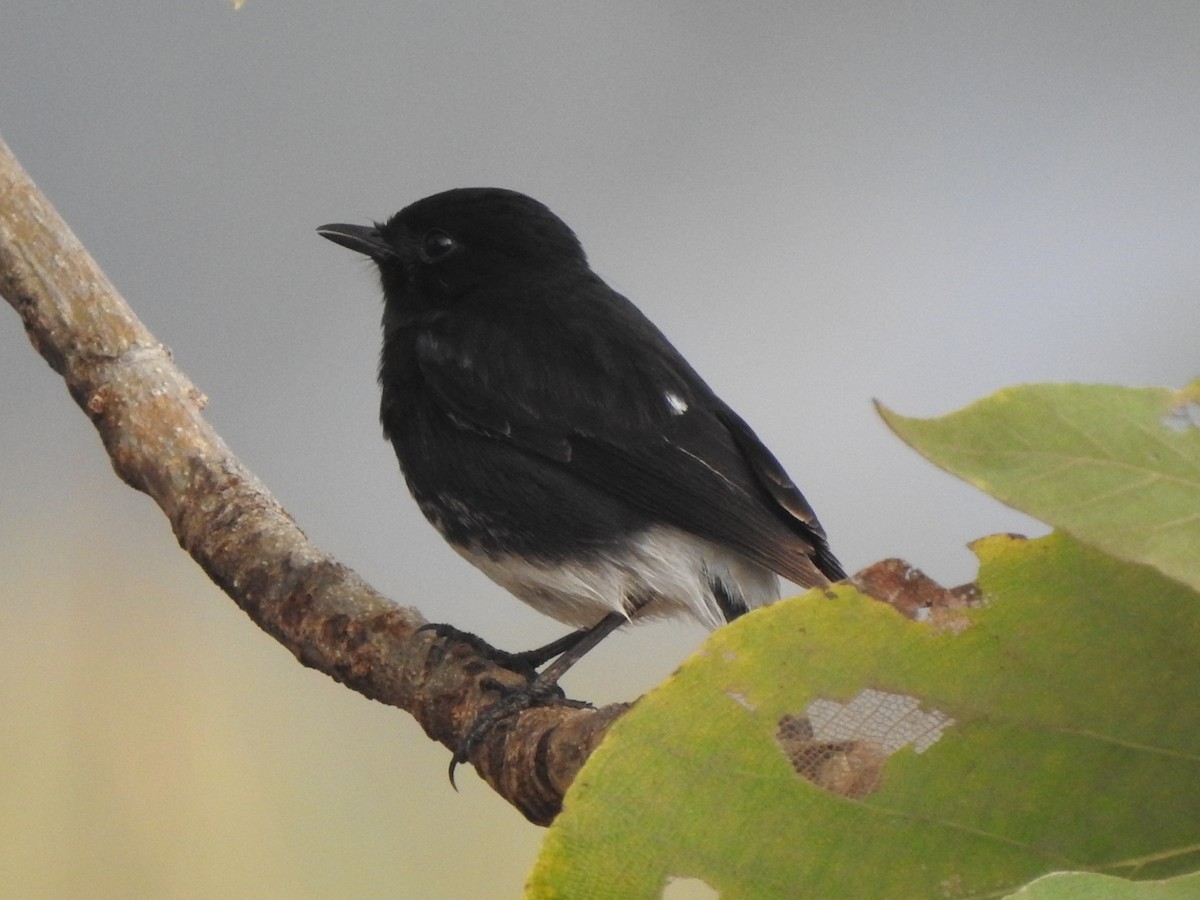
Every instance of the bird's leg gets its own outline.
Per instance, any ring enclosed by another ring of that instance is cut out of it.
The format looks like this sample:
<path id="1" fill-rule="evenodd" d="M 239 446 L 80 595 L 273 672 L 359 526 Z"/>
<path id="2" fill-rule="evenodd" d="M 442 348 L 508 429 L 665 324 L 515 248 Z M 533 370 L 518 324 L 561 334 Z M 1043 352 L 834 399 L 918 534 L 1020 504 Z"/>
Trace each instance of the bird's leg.
<path id="1" fill-rule="evenodd" d="M 512 690 L 476 719 L 465 737 L 459 744 L 451 761 L 449 773 L 453 785 L 456 765 L 468 761 L 470 752 L 498 722 L 532 706 L 555 691 L 562 695 L 557 686 L 558 680 L 589 651 L 628 620 L 626 614 L 610 613 L 593 626 L 569 634 L 544 647 L 514 656 L 545 660 L 558 653 L 558 658 L 532 680 L 526 687 Z M 590 705 L 580 702 L 579 706 Z"/>
<path id="2" fill-rule="evenodd" d="M 576 663 L 606 637 L 629 620 L 626 615 L 619 613 L 610 613 L 593 626 L 573 632 L 547 646 L 531 652 L 540 653 L 561 644 L 562 648 L 555 653 L 559 657 L 538 675 L 534 685 L 541 683 L 548 687 L 556 685 L 559 679 Z"/>
<path id="3" fill-rule="evenodd" d="M 429 631 L 440 637 L 462 642 L 472 647 L 481 654 L 505 668 L 527 674 L 531 681 L 536 675 L 536 670 L 555 657 L 568 651 L 587 637 L 596 626 L 578 629 L 544 645 L 530 650 L 513 653 L 494 647 L 475 634 L 467 632 L 445 623 L 428 623 L 417 628 L 417 633 Z"/>
<path id="4" fill-rule="evenodd" d="M 513 659 L 537 669 L 555 657 L 570 650 L 589 635 L 595 626 L 587 628 L 582 628 L 567 634 L 543 646 L 526 651 L 510 654 Z"/>

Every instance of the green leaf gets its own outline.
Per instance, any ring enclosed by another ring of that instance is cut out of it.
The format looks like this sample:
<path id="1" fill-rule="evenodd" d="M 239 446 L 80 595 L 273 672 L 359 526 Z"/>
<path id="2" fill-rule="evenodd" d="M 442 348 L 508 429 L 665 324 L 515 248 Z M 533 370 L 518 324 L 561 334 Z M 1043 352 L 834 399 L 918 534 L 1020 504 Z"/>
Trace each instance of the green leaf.
<path id="1" fill-rule="evenodd" d="M 1091 873 L 1078 873 L 1072 872 L 1051 874 L 1038 879 L 1010 896 L 1022 900 L 1194 900 L 1200 896 L 1200 872 L 1156 882 L 1133 882 L 1115 877 Z"/>
<path id="2" fill-rule="evenodd" d="M 1162 388 L 1138 389 L 1093 385 L 1031 385 L 1006 389 L 945 417 L 923 420 L 903 417 L 880 406 L 881 415 L 897 435 L 933 462 L 1005 502 L 1121 559 L 1145 564 L 1200 590 L 1200 384 L 1199 380 L 1180 392 Z"/>
<path id="3" fill-rule="evenodd" d="M 1200 667 L 1196 665 L 1200 595 L 1148 569 L 1119 562 L 1058 533 L 1032 542 L 1004 536 L 977 542 L 983 605 L 938 613 L 920 624 L 844 585 L 763 608 L 720 630 L 673 676 L 619 721 L 575 781 L 529 881 L 528 897 L 657 898 L 672 879 L 698 879 L 725 898 L 866 897 L 998 897 L 1051 870 L 1085 869 L 1143 879 L 1168 876 L 1200 868 Z"/>

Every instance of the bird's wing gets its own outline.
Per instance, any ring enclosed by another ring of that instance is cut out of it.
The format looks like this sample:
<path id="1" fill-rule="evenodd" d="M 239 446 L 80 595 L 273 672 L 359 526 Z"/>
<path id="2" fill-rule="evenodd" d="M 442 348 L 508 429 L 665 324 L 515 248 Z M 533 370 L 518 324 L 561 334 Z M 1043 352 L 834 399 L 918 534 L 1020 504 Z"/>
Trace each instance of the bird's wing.
<path id="1" fill-rule="evenodd" d="M 718 399 L 654 326 L 624 299 L 616 295 L 594 305 L 572 309 L 572 316 L 524 322 L 510 305 L 503 320 L 485 315 L 442 320 L 419 335 L 416 346 L 420 370 L 428 389 L 453 422 L 538 455 L 652 517 L 736 549 L 749 558 L 799 584 L 813 584 L 842 575 L 810 506 L 773 456 L 737 415 Z"/>

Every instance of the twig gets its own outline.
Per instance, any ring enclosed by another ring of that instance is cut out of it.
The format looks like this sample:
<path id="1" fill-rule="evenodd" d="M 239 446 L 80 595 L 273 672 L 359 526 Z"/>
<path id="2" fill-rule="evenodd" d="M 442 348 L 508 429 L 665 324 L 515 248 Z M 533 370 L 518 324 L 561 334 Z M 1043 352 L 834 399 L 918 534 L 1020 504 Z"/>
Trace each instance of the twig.
<path id="1" fill-rule="evenodd" d="M 387 600 L 346 567 L 315 547 L 251 472 L 244 467 L 200 414 L 206 399 L 174 364 L 169 351 L 145 328 L 0 140 L 0 292 L 20 315 L 33 346 L 65 381 L 69 392 L 95 425 L 119 478 L 148 495 L 163 509 L 181 546 L 249 616 L 304 663 L 369 697 L 411 712 L 430 737 L 451 748 L 457 747 L 471 724 L 496 698 L 494 685 L 521 686 L 528 676 L 502 668 L 476 646 L 418 629 L 425 621 L 417 611 Z M 555 704 L 526 711 L 495 728 L 472 753 L 472 763 L 491 786 L 535 823 L 546 824 L 558 813 L 565 789 L 625 704 L 595 710 Z"/>

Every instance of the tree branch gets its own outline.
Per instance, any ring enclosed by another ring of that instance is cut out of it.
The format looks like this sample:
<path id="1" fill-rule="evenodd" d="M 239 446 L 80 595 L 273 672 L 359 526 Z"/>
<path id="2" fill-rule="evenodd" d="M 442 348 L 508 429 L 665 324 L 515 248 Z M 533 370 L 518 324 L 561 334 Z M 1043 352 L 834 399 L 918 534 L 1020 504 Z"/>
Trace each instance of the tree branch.
<path id="1" fill-rule="evenodd" d="M 358 575 L 315 547 L 251 472 L 244 467 L 200 414 L 207 399 L 173 363 L 170 352 L 145 328 L 0 140 L 0 292 L 19 314 L 33 346 L 65 381 L 69 392 L 95 425 L 119 478 L 151 497 L 167 516 L 180 545 L 247 614 L 307 666 L 315 668 L 368 697 L 409 711 L 431 738 L 455 749 L 479 714 L 496 700 L 495 685 L 521 686 L 529 676 L 502 668 L 476 646 L 418 629 L 425 621 L 415 609 L 398 606 L 367 585 Z M 553 702 L 503 721 L 474 749 L 471 761 L 484 779 L 531 821 L 546 825 L 559 811 L 564 791 L 625 704 L 590 710 Z"/>

